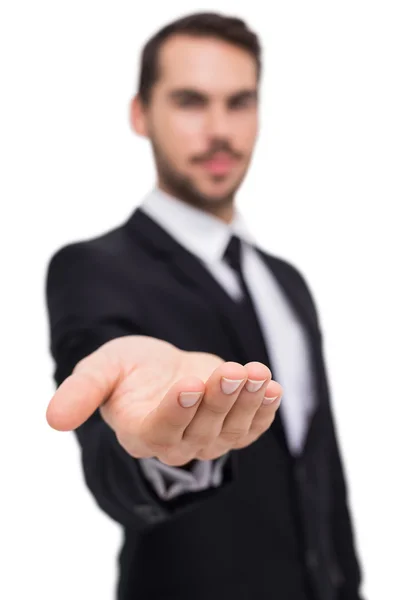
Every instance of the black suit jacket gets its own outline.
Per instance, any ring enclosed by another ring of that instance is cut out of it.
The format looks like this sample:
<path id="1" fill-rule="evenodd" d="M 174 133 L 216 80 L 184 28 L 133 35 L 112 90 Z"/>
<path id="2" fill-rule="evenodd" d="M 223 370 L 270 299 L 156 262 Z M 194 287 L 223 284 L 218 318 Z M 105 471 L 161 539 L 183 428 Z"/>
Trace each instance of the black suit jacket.
<path id="1" fill-rule="evenodd" d="M 187 599 L 196 600 L 307 600 L 359 600 L 360 570 L 355 550 L 344 475 L 331 412 L 327 376 L 324 365 L 321 332 L 313 299 L 303 277 L 294 265 L 259 250 L 302 322 L 309 339 L 318 391 L 318 404 L 311 420 L 303 454 L 295 460 L 289 452 L 279 413 L 271 428 L 249 447 L 231 452 L 224 471 L 224 482 L 221 487 L 183 495 L 170 501 L 161 501 L 142 474 L 138 460 L 128 455 L 118 443 L 114 434 L 97 412 L 76 431 L 81 449 L 85 480 L 100 508 L 124 527 L 124 543 L 119 556 L 118 599 L 123 600 Z M 135 334 L 147 335 L 166 340 L 184 350 L 209 352 L 244 364 L 260 357 L 235 318 L 234 303 L 194 255 L 187 251 L 139 208 L 122 226 L 94 239 L 72 243 L 58 250 L 49 261 L 46 286 L 52 353 L 56 366 L 54 378 L 58 386 L 69 375 L 79 360 L 113 338 Z"/>

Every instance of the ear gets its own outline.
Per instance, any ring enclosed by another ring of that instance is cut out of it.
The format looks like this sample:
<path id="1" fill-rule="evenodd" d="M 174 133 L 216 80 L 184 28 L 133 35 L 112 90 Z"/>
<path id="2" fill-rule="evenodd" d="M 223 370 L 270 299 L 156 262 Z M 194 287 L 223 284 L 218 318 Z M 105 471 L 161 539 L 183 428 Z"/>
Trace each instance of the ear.
<path id="1" fill-rule="evenodd" d="M 129 111 L 129 115 L 130 125 L 133 131 L 137 134 L 144 137 L 148 137 L 147 120 L 145 110 L 141 101 L 137 94 L 132 99 L 130 103 Z"/>

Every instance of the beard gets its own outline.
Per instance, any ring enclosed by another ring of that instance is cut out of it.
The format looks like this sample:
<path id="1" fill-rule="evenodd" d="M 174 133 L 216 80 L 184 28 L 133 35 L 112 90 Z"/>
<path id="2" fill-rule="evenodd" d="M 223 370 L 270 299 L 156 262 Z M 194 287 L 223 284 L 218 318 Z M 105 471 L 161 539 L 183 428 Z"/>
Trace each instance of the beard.
<path id="1" fill-rule="evenodd" d="M 160 182 L 166 187 L 166 191 L 173 196 L 193 206 L 206 211 L 214 211 L 227 206 L 232 205 L 236 193 L 240 186 L 245 175 L 245 172 L 237 183 L 236 181 L 229 191 L 223 194 L 213 195 L 203 193 L 198 188 L 190 176 L 179 173 L 161 149 L 153 135 L 150 140 Z M 217 183 L 225 178 L 223 175 L 212 175 L 213 181 Z"/>

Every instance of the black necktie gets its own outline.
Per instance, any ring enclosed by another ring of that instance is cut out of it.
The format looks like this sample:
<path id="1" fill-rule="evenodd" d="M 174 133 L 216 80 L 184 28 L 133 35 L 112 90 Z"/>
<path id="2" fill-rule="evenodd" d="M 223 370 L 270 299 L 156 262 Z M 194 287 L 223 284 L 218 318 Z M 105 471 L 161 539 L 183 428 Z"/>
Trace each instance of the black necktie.
<path id="1" fill-rule="evenodd" d="M 249 353 L 255 358 L 250 359 L 265 363 L 272 371 L 270 360 L 260 324 L 251 295 L 244 277 L 242 262 L 242 242 L 235 234 L 231 238 L 224 254 L 224 259 L 238 275 L 243 295 L 242 300 L 237 304 L 240 311 L 239 317 L 242 321 L 241 325 L 247 330 L 248 336 L 248 343 L 252 346 L 248 348 Z"/>
<path id="2" fill-rule="evenodd" d="M 244 295 L 243 302 L 250 302 L 252 306 L 253 304 L 243 273 L 242 258 L 242 243 L 240 239 L 235 235 L 233 235 L 230 240 L 224 254 L 224 259 L 232 268 L 235 271 L 239 278 L 242 290 Z"/>

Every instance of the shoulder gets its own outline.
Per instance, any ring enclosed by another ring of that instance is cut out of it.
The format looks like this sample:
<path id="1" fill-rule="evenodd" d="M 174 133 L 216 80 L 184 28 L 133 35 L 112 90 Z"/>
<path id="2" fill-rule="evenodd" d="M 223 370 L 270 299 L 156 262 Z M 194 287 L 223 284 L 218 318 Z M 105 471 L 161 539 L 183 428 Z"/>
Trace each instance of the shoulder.
<path id="1" fill-rule="evenodd" d="M 306 289 L 311 296 L 310 286 L 302 269 L 297 265 L 293 262 L 273 254 L 265 251 L 259 248 L 256 248 L 266 261 L 273 271 L 282 273 L 286 276 L 292 278 L 295 282 L 299 284 Z"/>
<path id="2" fill-rule="evenodd" d="M 113 249 L 117 244 L 119 239 L 123 234 L 122 227 L 118 227 L 101 235 L 87 239 L 74 241 L 57 248 L 50 257 L 48 261 L 48 268 L 53 269 L 61 265 L 68 264 L 72 265 L 76 262 L 82 260 L 102 260 L 113 253 Z"/>
<path id="3" fill-rule="evenodd" d="M 104 276 L 107 272 L 118 272 L 118 266 L 122 266 L 128 256 L 136 263 L 135 258 L 138 254 L 138 248 L 133 249 L 132 242 L 124 224 L 95 237 L 73 241 L 58 248 L 48 257 L 46 268 L 46 281 L 55 280 L 61 277 L 66 277 L 70 275 L 92 279 L 98 275 Z"/>
<path id="4" fill-rule="evenodd" d="M 305 297 L 312 307 L 315 315 L 318 321 L 317 308 L 312 286 L 305 275 L 302 269 L 298 265 L 293 262 L 265 251 L 259 248 L 256 248 L 260 253 L 275 275 L 279 275 L 279 278 L 284 278 L 290 285 L 292 287 L 296 289 L 296 293 L 300 294 Z"/>
<path id="5" fill-rule="evenodd" d="M 122 231 L 118 229 L 109 232 L 95 238 L 71 242 L 57 249 L 50 258 L 48 263 L 44 286 L 46 300 L 52 326 L 61 323 L 75 323 L 77 319 L 82 323 L 91 323 L 97 320 L 105 318 L 111 311 L 124 312 L 128 306 L 133 310 L 133 290 L 130 280 L 125 273 L 130 271 L 130 265 L 126 265 L 126 259 L 122 261 L 120 251 Z"/>

